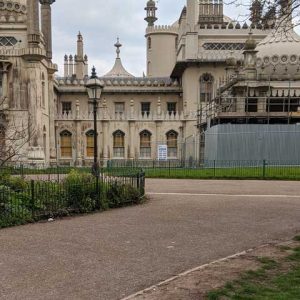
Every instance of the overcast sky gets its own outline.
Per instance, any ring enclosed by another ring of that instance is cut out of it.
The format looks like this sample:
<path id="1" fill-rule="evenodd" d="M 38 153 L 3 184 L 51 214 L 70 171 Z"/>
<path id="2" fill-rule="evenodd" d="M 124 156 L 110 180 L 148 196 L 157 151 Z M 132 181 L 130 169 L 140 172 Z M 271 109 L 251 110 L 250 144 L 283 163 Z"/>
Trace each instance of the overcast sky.
<path id="1" fill-rule="evenodd" d="M 63 58 L 65 54 L 75 54 L 76 48 L 77 33 L 80 30 L 84 38 L 85 51 L 89 58 L 89 70 L 93 64 L 96 66 L 98 75 L 102 75 L 109 71 L 113 65 L 116 54 L 113 46 L 118 35 L 120 38 L 120 42 L 124 45 L 121 49 L 121 57 L 124 65 L 127 70 L 137 76 L 141 76 L 146 67 L 145 48 L 145 35 L 146 22 L 144 21 L 146 0 L 58 0 L 52 5 L 53 17 L 53 48 L 54 56 L 53 61 L 59 65 L 59 75 L 63 75 Z M 159 0 L 157 15 L 159 19 L 156 24 L 172 24 L 179 18 L 182 8 L 186 4 L 186 0 Z M 229 8 L 227 7 L 224 12 L 231 17 L 235 17 L 238 9 Z"/>

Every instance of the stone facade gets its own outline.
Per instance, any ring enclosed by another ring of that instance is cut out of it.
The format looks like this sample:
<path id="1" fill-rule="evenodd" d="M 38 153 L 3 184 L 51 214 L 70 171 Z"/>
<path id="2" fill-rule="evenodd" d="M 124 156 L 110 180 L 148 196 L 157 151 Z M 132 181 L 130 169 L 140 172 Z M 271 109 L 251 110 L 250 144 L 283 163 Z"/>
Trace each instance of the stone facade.
<path id="1" fill-rule="evenodd" d="M 98 107 L 99 159 L 155 159 L 157 155 L 157 146 L 166 143 L 169 147 L 169 159 L 178 159 L 185 158 L 181 147 L 187 138 L 198 133 L 197 123 L 199 110 L 210 102 L 216 95 L 218 87 L 225 83 L 232 74 L 230 64 L 233 59 L 238 65 L 243 63 L 243 51 L 250 29 L 248 25 L 236 23 L 223 15 L 223 2 L 218 0 L 213 2 L 188 0 L 177 21 L 170 25 L 154 25 L 157 20 L 155 1 L 149 0 L 146 6 L 146 20 L 148 24 L 145 34 L 147 51 L 147 74 L 143 77 L 136 77 L 128 73 L 123 66 L 120 57 L 121 42 L 116 42 L 117 54 L 115 64 L 110 72 L 99 77 L 104 87 Z M 88 58 L 84 51 L 82 34 L 78 34 L 76 55 L 66 55 L 64 59 L 64 76 L 60 78 L 54 75 L 57 69 L 52 58 L 51 7 L 55 0 L 0 0 L 0 21 L 1 25 L 0 48 L 0 65 L 2 72 L 2 108 L 10 121 L 28 125 L 32 136 L 21 150 L 20 160 L 30 163 L 60 163 L 74 165 L 87 165 L 91 163 L 93 127 L 92 110 L 85 85 L 88 79 Z M 254 41 L 261 42 L 271 29 L 253 26 L 252 31 Z M 39 20 L 41 14 L 41 27 Z"/>

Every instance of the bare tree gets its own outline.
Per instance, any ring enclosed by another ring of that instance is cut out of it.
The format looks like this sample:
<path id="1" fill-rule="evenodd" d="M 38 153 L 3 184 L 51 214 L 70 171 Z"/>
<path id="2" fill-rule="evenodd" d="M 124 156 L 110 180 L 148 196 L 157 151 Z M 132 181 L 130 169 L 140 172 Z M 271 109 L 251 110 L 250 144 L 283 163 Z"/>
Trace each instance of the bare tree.
<path id="1" fill-rule="evenodd" d="M 6 98 L 0 100 L 0 167 L 4 166 L 4 165 L 13 160 L 14 162 L 20 160 L 21 151 L 24 146 L 29 142 L 34 134 L 33 127 L 29 117 L 28 123 L 18 122 L 13 118 L 9 112 L 8 106 L 6 103 Z"/>
<path id="2" fill-rule="evenodd" d="M 248 19 L 253 25 L 261 25 L 265 27 L 270 27 L 276 24 L 278 25 L 287 19 L 294 19 L 294 26 L 298 26 L 300 23 L 300 0 L 250 0 L 246 1 L 242 0 L 233 0 L 227 3 L 238 7 L 242 7 L 245 12 L 247 12 L 238 18 Z M 240 21 L 239 19 L 235 21 Z"/>

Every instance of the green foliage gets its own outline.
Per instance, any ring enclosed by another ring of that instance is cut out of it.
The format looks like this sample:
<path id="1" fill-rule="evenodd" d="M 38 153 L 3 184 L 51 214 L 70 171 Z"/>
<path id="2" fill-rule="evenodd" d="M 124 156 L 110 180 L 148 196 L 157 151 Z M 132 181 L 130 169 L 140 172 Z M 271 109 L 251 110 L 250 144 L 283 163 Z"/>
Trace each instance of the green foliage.
<path id="1" fill-rule="evenodd" d="M 27 222 L 32 222 L 32 214 L 27 201 L 28 199 L 24 193 L 19 193 L 14 191 L 7 186 L 0 186 L 0 228 L 15 225 L 23 224 Z"/>
<path id="2" fill-rule="evenodd" d="M 139 202 L 140 200 L 140 194 L 138 190 L 130 185 L 126 184 L 122 184 L 117 181 L 115 181 L 110 187 L 107 192 L 107 197 L 110 209 L 111 208 L 123 206 L 127 204 L 135 204 Z"/>
<path id="3" fill-rule="evenodd" d="M 73 213 L 85 213 L 93 211 L 97 208 L 107 209 L 140 202 L 141 197 L 139 190 L 128 184 L 122 184 L 122 175 L 119 175 L 120 180 L 116 179 L 117 175 L 113 176 L 108 176 L 104 179 L 98 178 L 97 182 L 95 177 L 88 173 L 73 169 L 70 172 L 63 181 L 59 183 L 47 181 L 26 181 L 20 177 L 14 176 L 7 174 L 1 173 L 0 178 L 0 228 L 9 226 L 22 224 L 43 218 L 54 216 L 64 216 Z M 96 193 L 96 184 L 98 181 L 98 196 Z"/>
<path id="4" fill-rule="evenodd" d="M 95 210 L 95 203 L 96 185 L 95 178 L 91 174 L 85 173 L 81 173 L 76 170 L 72 170 L 68 176 L 65 179 L 63 183 L 64 189 L 66 193 L 67 206 L 76 211 L 83 212 L 89 212 Z"/>

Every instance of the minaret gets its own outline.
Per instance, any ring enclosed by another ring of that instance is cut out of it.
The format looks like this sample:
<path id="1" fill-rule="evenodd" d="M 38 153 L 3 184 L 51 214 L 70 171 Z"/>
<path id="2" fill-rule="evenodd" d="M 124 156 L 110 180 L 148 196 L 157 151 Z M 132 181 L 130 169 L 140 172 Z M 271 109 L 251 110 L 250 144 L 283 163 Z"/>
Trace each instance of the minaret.
<path id="1" fill-rule="evenodd" d="M 253 33 L 251 32 L 250 31 L 248 39 L 246 41 L 243 54 L 244 54 L 244 70 L 248 80 L 255 79 L 256 79 L 257 74 L 256 61 L 256 55 L 258 51 L 256 49 L 256 42 L 253 37 Z"/>
<path id="2" fill-rule="evenodd" d="M 52 58 L 52 18 L 51 5 L 57 0 L 39 0 L 41 5 L 41 23 L 42 31 L 44 36 L 46 47 L 46 55 L 49 60 L 53 59 Z"/>
<path id="3" fill-rule="evenodd" d="M 69 76 L 69 67 L 68 60 L 68 56 L 67 53 L 64 57 L 64 77 L 68 78 L 67 77 Z"/>
<path id="4" fill-rule="evenodd" d="M 39 46 L 40 40 L 39 16 L 39 1 L 37 0 L 27 0 L 27 8 L 28 12 L 27 21 L 28 43 L 29 48 L 35 48 Z"/>
<path id="5" fill-rule="evenodd" d="M 75 57 L 75 70 L 76 78 L 79 79 L 83 79 L 86 74 L 86 70 L 85 66 L 86 62 L 84 54 L 83 38 L 80 32 L 79 31 L 77 38 L 77 54 Z"/>
<path id="6" fill-rule="evenodd" d="M 158 20 L 156 16 L 156 12 L 157 8 L 155 2 L 156 1 L 150 0 L 147 3 L 147 7 L 146 5 L 145 9 L 147 13 L 147 15 L 145 19 L 145 20 L 148 24 L 148 26 L 154 26 L 154 23 Z"/>

